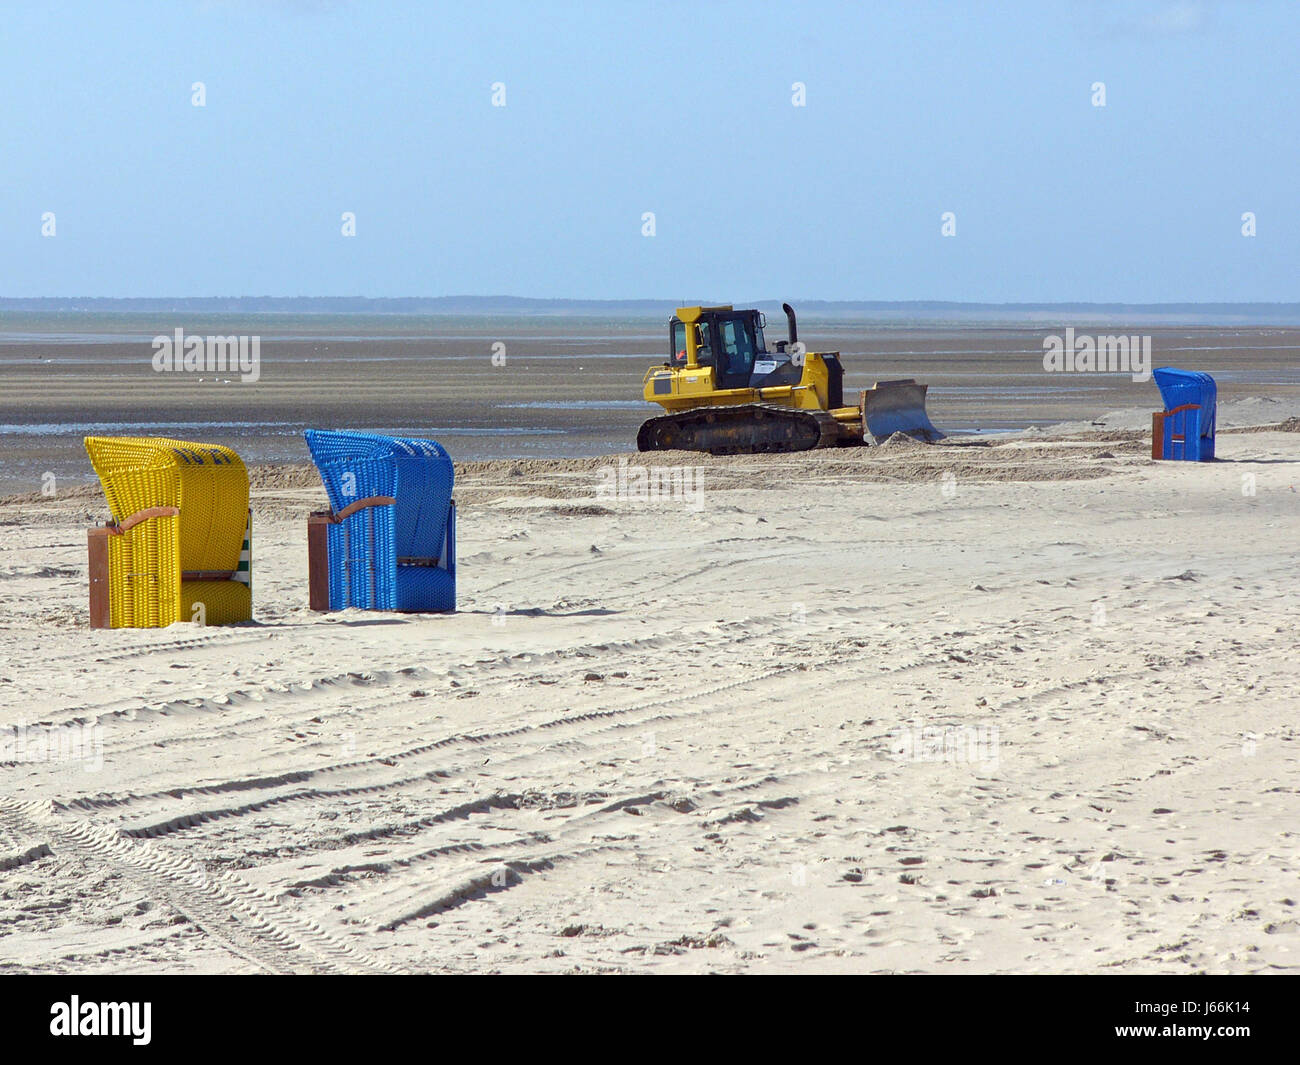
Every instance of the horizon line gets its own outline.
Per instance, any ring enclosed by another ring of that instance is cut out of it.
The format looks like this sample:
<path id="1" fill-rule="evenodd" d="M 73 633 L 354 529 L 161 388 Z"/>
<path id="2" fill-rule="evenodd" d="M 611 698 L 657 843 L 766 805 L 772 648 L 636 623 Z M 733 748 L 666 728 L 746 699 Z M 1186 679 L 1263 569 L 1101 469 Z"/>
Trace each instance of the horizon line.
<path id="1" fill-rule="evenodd" d="M 549 304 L 632 305 L 694 306 L 698 303 L 663 297 L 543 297 L 500 294 L 490 295 L 456 294 L 435 296 L 419 295 L 393 296 L 331 295 L 263 295 L 180 296 L 103 296 L 81 295 L 37 296 L 0 296 L 0 310 L 9 305 L 58 302 L 67 303 L 220 303 L 243 302 L 318 303 L 448 303 L 452 302 Z M 954 300 L 925 298 L 886 300 L 795 297 L 792 302 L 805 305 L 888 308 L 895 307 L 931 307 L 1017 309 L 1052 309 L 1069 307 L 1168 308 L 1298 308 L 1300 301 L 1194 300 L 1131 301 L 1121 300 L 1022 300 L 1010 301 Z M 731 302 L 732 307 L 754 307 L 762 304 L 777 305 L 792 300 L 769 297 Z M 726 300 L 700 300 L 697 305 L 726 305 Z"/>

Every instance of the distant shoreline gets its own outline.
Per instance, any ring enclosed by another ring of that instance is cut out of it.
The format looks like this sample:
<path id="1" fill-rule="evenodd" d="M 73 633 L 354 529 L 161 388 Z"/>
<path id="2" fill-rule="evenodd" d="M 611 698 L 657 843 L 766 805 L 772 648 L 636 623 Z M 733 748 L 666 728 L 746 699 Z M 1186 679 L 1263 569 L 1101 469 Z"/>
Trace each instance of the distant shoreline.
<path id="1" fill-rule="evenodd" d="M 216 314 L 427 315 L 485 316 L 498 315 L 539 316 L 607 316 L 661 318 L 683 303 L 672 299 L 601 300 L 484 296 L 398 297 L 257 297 L 160 297 L 138 298 L 81 297 L 0 297 L 0 312 L 38 315 L 164 313 Z M 1300 302 L 1134 303 L 1092 302 L 1038 303 L 998 303 L 935 301 L 832 301 L 797 299 L 791 301 L 802 314 L 823 318 L 849 317 L 887 320 L 964 322 L 1070 320 L 1074 321 L 1121 320 L 1135 323 L 1202 324 L 1300 325 Z M 732 297 L 731 303 L 779 313 L 781 301 L 769 299 L 748 300 Z M 718 303 L 728 300 L 691 296 L 691 302 Z"/>

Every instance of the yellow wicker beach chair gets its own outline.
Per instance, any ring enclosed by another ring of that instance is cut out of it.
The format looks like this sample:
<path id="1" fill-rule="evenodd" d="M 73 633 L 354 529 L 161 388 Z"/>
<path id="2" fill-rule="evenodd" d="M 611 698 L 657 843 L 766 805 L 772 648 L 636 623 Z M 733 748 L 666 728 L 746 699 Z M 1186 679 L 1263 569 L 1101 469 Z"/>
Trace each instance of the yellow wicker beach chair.
<path id="1" fill-rule="evenodd" d="M 95 627 L 163 627 L 179 621 L 224 624 L 251 620 L 251 589 L 247 545 L 251 530 L 247 471 L 240 457 L 229 448 L 162 438 L 134 437 L 87 437 L 83 442 L 107 497 L 113 520 L 109 525 L 89 530 L 91 623 Z"/>

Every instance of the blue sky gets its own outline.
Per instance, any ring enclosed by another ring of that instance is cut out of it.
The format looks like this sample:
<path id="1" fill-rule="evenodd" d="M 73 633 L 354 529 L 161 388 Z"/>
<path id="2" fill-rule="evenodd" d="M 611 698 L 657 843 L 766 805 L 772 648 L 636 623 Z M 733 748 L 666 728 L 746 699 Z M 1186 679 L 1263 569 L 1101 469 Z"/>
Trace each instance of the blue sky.
<path id="1" fill-rule="evenodd" d="M 719 3 L 454 3 L 213 2 L 7 5 L 0 60 L 0 296 L 438 295 L 462 294 L 597 298 L 758 297 L 1004 301 L 1300 301 L 1300 4 L 1291 2 Z M 342 212 L 355 212 L 357 236 L 341 236 Z M 206 107 L 191 106 L 191 84 L 206 84 Z M 1244 211 L 1256 213 L 1257 236 L 1241 236 Z M 956 213 L 956 236 L 941 236 L 943 212 Z M 43 213 L 55 212 L 56 236 L 41 236 Z M 1106 83 L 1106 107 L 1092 106 L 1095 81 Z M 792 106 L 793 83 L 806 85 L 806 107 Z M 495 82 L 505 83 L 506 107 L 491 106 Z M 655 213 L 655 236 L 642 236 L 642 213 Z"/>

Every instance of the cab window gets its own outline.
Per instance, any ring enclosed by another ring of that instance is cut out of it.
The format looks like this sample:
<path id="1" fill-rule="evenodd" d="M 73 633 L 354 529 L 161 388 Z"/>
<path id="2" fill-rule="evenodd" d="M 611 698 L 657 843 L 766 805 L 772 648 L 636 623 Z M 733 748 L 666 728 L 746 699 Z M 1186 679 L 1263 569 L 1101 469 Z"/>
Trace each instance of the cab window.
<path id="1" fill-rule="evenodd" d="M 699 341 L 697 351 L 697 361 L 702 366 L 713 366 L 713 350 L 710 326 L 706 321 L 698 324 L 699 334 Z"/>
<path id="2" fill-rule="evenodd" d="M 721 324 L 721 338 L 726 360 L 727 373 L 732 374 L 752 374 L 755 353 L 753 340 L 744 319 L 725 319 Z"/>
<path id="3" fill-rule="evenodd" d="M 686 344 L 686 324 L 681 322 L 673 322 L 671 332 L 671 360 L 674 365 L 684 365 L 687 357 Z"/>

